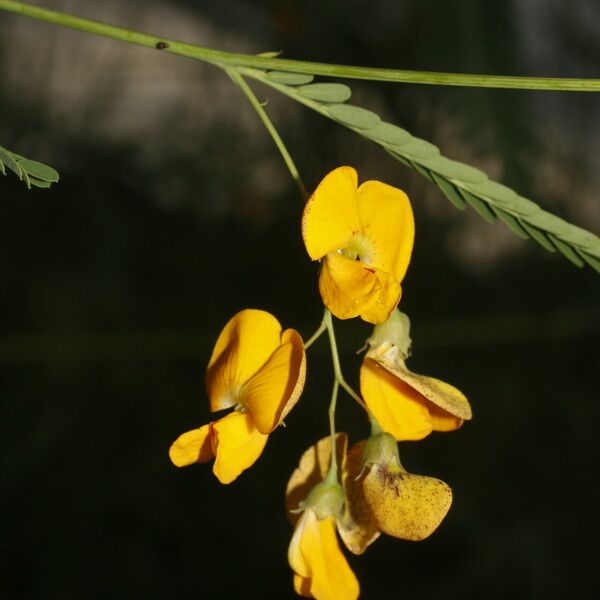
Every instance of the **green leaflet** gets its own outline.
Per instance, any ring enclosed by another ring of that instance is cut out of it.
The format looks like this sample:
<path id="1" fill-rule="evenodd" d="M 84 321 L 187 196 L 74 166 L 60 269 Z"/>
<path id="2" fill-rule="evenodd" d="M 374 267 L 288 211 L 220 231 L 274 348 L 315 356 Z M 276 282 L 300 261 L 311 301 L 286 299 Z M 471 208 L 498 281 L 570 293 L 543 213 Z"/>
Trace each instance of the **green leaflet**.
<path id="1" fill-rule="evenodd" d="M 375 141 L 384 145 L 393 146 L 402 146 L 409 142 L 413 138 L 407 131 L 395 125 L 385 122 L 381 122 L 376 126 L 368 131 L 368 137 Z"/>
<path id="2" fill-rule="evenodd" d="M 555 252 L 555 247 L 549 239 L 546 234 L 535 227 L 529 224 L 525 221 L 522 221 L 521 223 L 523 227 L 527 232 L 532 239 L 533 239 L 545 249 L 550 252 Z"/>
<path id="3" fill-rule="evenodd" d="M 487 198 L 493 205 L 498 205 L 507 210 L 511 211 L 515 210 L 515 205 L 518 201 L 518 195 L 511 189 L 494 181 L 488 180 L 468 186 L 469 191 L 481 198 Z"/>
<path id="4" fill-rule="evenodd" d="M 21 179 L 22 175 L 21 169 L 13 157 L 11 153 L 0 146 L 0 161 L 2 162 L 10 169 Z M 6 172 L 3 170 L 4 174 Z"/>
<path id="5" fill-rule="evenodd" d="M 576 266 L 579 267 L 583 267 L 585 263 L 583 259 L 567 244 L 563 242 L 555 236 L 550 235 L 549 237 L 552 242 L 566 258 Z"/>
<path id="6" fill-rule="evenodd" d="M 600 259 L 595 258 L 591 256 L 584 252 L 579 252 L 580 256 L 595 270 L 599 273 L 600 273 Z"/>
<path id="7" fill-rule="evenodd" d="M 264 74 L 265 80 L 271 81 L 285 85 L 294 86 L 302 85 L 310 83 L 314 78 L 315 76 L 296 73 L 292 73 L 276 71 L 271 71 Z"/>
<path id="8" fill-rule="evenodd" d="M 491 223 L 495 222 L 496 216 L 493 210 L 482 200 L 478 197 L 463 189 L 461 192 L 466 201 L 478 212 L 481 217 L 488 222 Z"/>
<path id="9" fill-rule="evenodd" d="M 466 202 L 457 189 L 450 183 L 445 179 L 439 176 L 432 172 L 431 174 L 435 182 L 444 194 L 451 202 L 456 208 L 460 210 L 464 210 L 466 206 Z"/>
<path id="10" fill-rule="evenodd" d="M 59 180 L 59 175 L 57 171 L 50 167 L 39 162 L 20 157 L 19 158 L 19 163 L 22 169 L 28 173 L 30 177 L 34 177 L 43 181 L 54 183 Z"/>
<path id="11" fill-rule="evenodd" d="M 374 113 L 365 109 L 356 106 L 345 104 L 333 104 L 326 107 L 326 113 L 330 115 L 333 119 L 353 128 L 369 130 L 377 126 L 380 122 L 380 117 Z"/>
<path id="12" fill-rule="evenodd" d="M 0 146 L 0 172 L 6 176 L 5 165 L 15 173 L 26 185 L 30 190 L 31 186 L 42 188 L 48 188 L 60 179 L 57 171 L 50 167 L 40 162 L 28 159 L 15 153 L 11 152 Z"/>
<path id="13" fill-rule="evenodd" d="M 529 235 L 527 232 L 518 220 L 510 214 L 494 206 L 494 211 L 497 217 L 503 222 L 515 233 L 520 237 L 525 240 L 529 239 Z"/>
<path id="14" fill-rule="evenodd" d="M 256 56 L 263 58 L 275 58 L 281 55 L 283 51 L 268 51 L 266 52 L 258 53 Z"/>
<path id="15" fill-rule="evenodd" d="M 303 97 L 326 103 L 342 103 L 350 99 L 352 93 L 350 88 L 347 85 L 334 83 L 315 83 L 313 84 L 303 85 L 297 88 L 297 92 Z"/>
<path id="16" fill-rule="evenodd" d="M 409 142 L 397 148 L 402 154 L 405 154 L 414 159 L 432 159 L 440 155 L 439 150 L 435 145 L 416 137 L 411 137 Z"/>
<path id="17" fill-rule="evenodd" d="M 451 179 L 460 182 L 469 184 L 482 182 L 487 180 L 487 176 L 481 171 L 475 168 L 459 162 L 447 158 L 443 156 L 440 156 L 429 160 L 419 161 L 423 166 L 447 179 Z"/>

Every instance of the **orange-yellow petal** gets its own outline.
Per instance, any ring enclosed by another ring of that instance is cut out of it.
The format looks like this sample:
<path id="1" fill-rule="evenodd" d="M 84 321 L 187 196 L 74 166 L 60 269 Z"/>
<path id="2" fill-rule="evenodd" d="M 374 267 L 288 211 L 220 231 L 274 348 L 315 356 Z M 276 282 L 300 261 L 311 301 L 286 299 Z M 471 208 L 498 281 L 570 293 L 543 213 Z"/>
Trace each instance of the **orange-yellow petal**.
<path id="1" fill-rule="evenodd" d="M 309 578 L 305 578 L 299 575 L 295 574 L 293 576 L 293 583 L 294 591 L 299 595 L 303 597 L 312 598 L 310 591 L 311 580 Z"/>
<path id="2" fill-rule="evenodd" d="M 399 189 L 378 181 L 366 181 L 358 189 L 358 206 L 361 229 L 361 234 L 371 249 L 368 261 L 370 265 L 391 275 L 399 284 L 402 280 L 409 264 L 413 246 L 415 230 L 414 225 L 414 219 L 410 203 L 405 193 Z"/>
<path id="3" fill-rule="evenodd" d="M 397 305 L 400 299 L 401 293 L 401 288 L 399 283 L 389 274 L 376 269 L 376 275 L 380 285 L 375 303 L 365 310 L 360 313 L 360 316 L 363 320 L 373 324 L 377 324 L 386 321 Z"/>
<path id="4" fill-rule="evenodd" d="M 282 336 L 282 343 L 275 350 L 260 369 L 253 375 L 241 389 L 239 401 L 247 408 L 258 430 L 264 434 L 270 433 L 285 417 L 297 401 L 302 391 L 305 379 L 306 363 L 303 341 L 299 333 L 292 329 L 287 329 Z"/>
<path id="5" fill-rule="evenodd" d="M 169 449 L 169 456 L 174 465 L 178 467 L 187 466 L 196 463 L 203 463 L 208 461 L 214 456 L 211 444 L 211 423 L 196 429 L 186 432 L 179 436 Z"/>
<path id="6" fill-rule="evenodd" d="M 359 261 L 353 260 L 335 252 L 327 255 L 323 261 L 319 279 L 319 289 L 324 304 L 338 319 L 349 319 L 368 311 L 377 301 L 381 288 L 381 284 L 374 268 L 368 267 Z"/>
<path id="7" fill-rule="evenodd" d="M 383 430 L 394 436 L 397 441 L 408 440 L 419 440 L 431 433 L 433 426 L 426 399 L 418 392 L 388 371 L 371 358 L 365 357 L 360 370 L 360 385 L 362 395 L 368 407 L 372 411 Z"/>
<path id="8" fill-rule="evenodd" d="M 453 386 L 443 381 L 430 377 L 414 373 L 401 364 L 390 364 L 384 361 L 379 361 L 383 367 L 396 377 L 417 391 L 434 406 L 429 406 L 433 416 L 436 406 L 441 409 L 434 414 L 441 418 L 444 412 L 459 418 L 450 421 L 458 423 L 457 428 L 465 420 L 471 419 L 472 415 L 470 404 L 462 392 Z"/>
<path id="9" fill-rule="evenodd" d="M 206 385 L 211 411 L 217 411 L 237 404 L 239 391 L 242 385 L 258 371 L 281 343 L 281 326 L 275 317 L 266 311 L 251 309 L 245 309 L 236 314 L 227 324 L 218 338 L 208 365 L 206 377 Z"/>
<path id="10" fill-rule="evenodd" d="M 329 253 L 346 246 L 353 235 L 359 231 L 359 222 L 357 200 L 357 173 L 353 168 L 345 166 L 333 170 L 323 179 L 309 199 L 304 210 L 302 221 L 302 233 L 305 245 L 309 255 L 313 260 L 319 259 Z"/>
<path id="11" fill-rule="evenodd" d="M 418 541 L 426 538 L 437 528 L 447 513 L 452 502 L 452 493 L 450 487 L 442 481 L 431 477 L 416 475 L 407 472 L 399 466 L 393 465 L 376 464 L 371 466 L 362 483 L 363 491 L 379 527 L 383 533 L 405 540 Z"/>
<path id="12" fill-rule="evenodd" d="M 269 436 L 261 434 L 255 426 L 251 417 L 247 414 L 233 411 L 213 424 L 215 453 L 216 459 L 212 470 L 221 483 L 227 484 L 236 479 L 240 473 L 251 466 L 258 459 L 264 448 Z"/>
<path id="13" fill-rule="evenodd" d="M 319 600 L 355 600 L 359 594 L 359 584 L 340 548 L 335 531 L 335 519 L 331 516 L 322 520 L 318 519 L 314 511 L 308 507 L 304 512 L 298 523 L 290 544 L 288 555 L 290 566 L 299 577 L 300 590 Z"/>

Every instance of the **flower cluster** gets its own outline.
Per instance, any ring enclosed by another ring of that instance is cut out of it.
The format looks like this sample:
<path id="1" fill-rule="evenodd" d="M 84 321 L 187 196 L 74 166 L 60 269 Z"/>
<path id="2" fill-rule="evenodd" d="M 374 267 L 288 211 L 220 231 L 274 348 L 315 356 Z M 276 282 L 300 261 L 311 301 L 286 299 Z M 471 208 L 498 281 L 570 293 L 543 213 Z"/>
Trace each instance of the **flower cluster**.
<path id="1" fill-rule="evenodd" d="M 287 554 L 297 595 L 321 600 L 353 600 L 359 596 L 360 586 L 341 549 L 337 534 L 351 553 L 360 554 L 383 533 L 400 539 L 416 541 L 426 538 L 438 527 L 450 508 L 453 496 L 449 486 L 437 478 L 409 473 L 400 462 L 398 442 L 423 439 L 433 431 L 452 431 L 472 416 L 469 402 L 458 389 L 438 379 L 414 373 L 405 365 L 411 347 L 409 318 L 397 309 L 403 280 L 411 257 L 414 238 L 414 221 L 409 200 L 401 190 L 374 180 L 358 185 L 357 172 L 351 167 L 338 167 L 324 178 L 306 204 L 302 220 L 302 234 L 309 257 L 320 262 L 319 288 L 325 311 L 322 324 L 306 345 L 295 329 L 283 330 L 275 317 L 263 310 L 245 309 L 233 317 L 219 335 L 207 368 L 206 387 L 211 412 L 230 410 L 225 416 L 183 434 L 172 444 L 169 454 L 174 465 L 181 467 L 214 459 L 213 472 L 222 483 L 230 483 L 259 458 L 269 437 L 295 405 L 303 389 L 306 370 L 305 351 L 326 329 L 329 333 L 335 376 L 330 410 L 330 434 L 305 451 L 285 490 L 288 514 L 295 527 Z M 356 317 L 374 325 L 360 371 L 360 396 L 347 384 L 341 373 L 331 315 L 344 319 Z M 334 413 L 340 385 L 362 406 L 371 428 L 369 437 L 348 447 L 348 434 L 335 432 Z"/>

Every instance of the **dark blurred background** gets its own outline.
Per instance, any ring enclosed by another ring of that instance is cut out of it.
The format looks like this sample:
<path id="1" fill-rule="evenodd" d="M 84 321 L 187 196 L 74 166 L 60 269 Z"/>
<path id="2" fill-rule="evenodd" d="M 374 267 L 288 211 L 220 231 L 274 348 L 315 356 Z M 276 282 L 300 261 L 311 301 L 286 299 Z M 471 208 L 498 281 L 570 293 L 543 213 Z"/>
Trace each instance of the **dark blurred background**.
<path id="1" fill-rule="evenodd" d="M 207 465 L 178 470 L 168 462 L 167 447 L 182 432 L 208 421 L 203 373 L 217 333 L 232 314 L 245 306 L 266 309 L 307 337 L 319 323 L 321 308 L 316 286 L 317 266 L 308 262 L 298 230 L 302 204 L 275 147 L 241 93 L 221 71 L 201 63 L 0 13 L 0 145 L 58 168 L 62 181 L 50 190 L 29 190 L 11 174 L 0 180 L 0 597 L 5 598 L 145 598 L 196 597 L 293 598 L 286 553 L 291 533 L 282 505 L 286 481 L 304 449 L 325 434 L 331 372 L 325 339 L 310 349 L 308 387 L 284 429 L 273 434 L 260 461 L 231 486 L 220 486 Z M 454 383 L 469 396 L 476 417 L 459 431 L 400 446 L 408 470 L 441 477 L 454 488 L 454 506 L 436 535 L 419 544 L 381 538 L 360 558 L 350 557 L 366 598 L 593 598 L 598 592 L 598 401 L 599 275 L 518 239 L 501 224 L 487 225 L 473 211 L 457 212 L 431 184 L 346 130 L 256 84 L 310 189 L 336 165 L 355 164 L 362 179 L 376 178 L 408 190 L 417 218 L 417 239 L 401 305 L 413 320 L 413 369 Z M 206 46 L 251 53 L 280 50 L 289 58 L 400 68 L 552 76 L 600 77 L 600 8 L 596 0 L 452 1 L 359 0 L 182 1 L 54 1 L 40 4 Z M 447 156 L 473 164 L 568 220 L 596 232 L 600 230 L 600 95 L 590 94 L 483 90 L 352 82 L 355 102 L 439 145 Z M 337 325 L 347 377 L 356 384 L 360 348 L 370 329 L 360 322 Z M 338 423 L 358 440 L 367 433 L 360 411 L 343 396 Z"/>

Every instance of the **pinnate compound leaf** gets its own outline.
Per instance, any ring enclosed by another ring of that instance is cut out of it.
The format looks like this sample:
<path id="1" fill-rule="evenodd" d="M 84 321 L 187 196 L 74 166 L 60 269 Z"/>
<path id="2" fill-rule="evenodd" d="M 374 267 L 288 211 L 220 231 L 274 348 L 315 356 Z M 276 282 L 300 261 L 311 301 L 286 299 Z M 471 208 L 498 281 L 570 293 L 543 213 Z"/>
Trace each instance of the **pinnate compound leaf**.
<path id="1" fill-rule="evenodd" d="M 575 265 L 582 266 L 585 262 L 600 273 L 600 238 L 593 233 L 571 224 L 556 216 L 541 209 L 539 205 L 521 196 L 509 187 L 489 179 L 485 173 L 473 167 L 440 155 L 437 147 L 412 135 L 398 126 L 382 121 L 378 115 L 361 107 L 340 103 L 331 104 L 316 97 L 302 96 L 296 88 L 289 88 L 275 83 L 272 87 L 349 128 L 380 145 L 399 162 L 416 171 L 434 183 L 456 208 L 463 210 L 468 202 L 486 221 L 493 222 L 498 218 L 522 239 L 532 238 L 549 252 L 559 251 Z M 247 74 L 268 84 L 272 73 L 246 69 Z"/>
<path id="2" fill-rule="evenodd" d="M 5 165 L 15 173 L 26 185 L 30 190 L 32 186 L 42 188 L 48 188 L 60 179 L 57 171 L 50 167 L 42 163 L 24 157 L 18 154 L 12 152 L 0 146 L 0 172 L 6 176 Z"/>
<path id="3" fill-rule="evenodd" d="M 300 95 L 313 100 L 326 103 L 341 103 L 346 102 L 352 95 L 351 89 L 347 85 L 335 83 L 314 83 L 312 84 L 304 85 L 297 88 L 297 91 Z"/>

